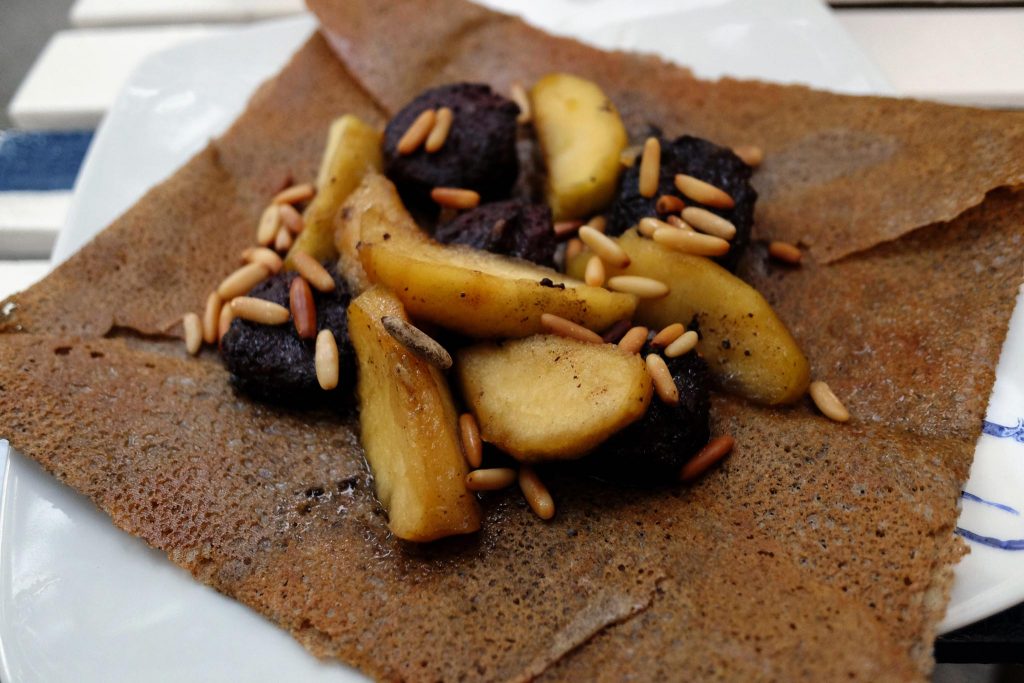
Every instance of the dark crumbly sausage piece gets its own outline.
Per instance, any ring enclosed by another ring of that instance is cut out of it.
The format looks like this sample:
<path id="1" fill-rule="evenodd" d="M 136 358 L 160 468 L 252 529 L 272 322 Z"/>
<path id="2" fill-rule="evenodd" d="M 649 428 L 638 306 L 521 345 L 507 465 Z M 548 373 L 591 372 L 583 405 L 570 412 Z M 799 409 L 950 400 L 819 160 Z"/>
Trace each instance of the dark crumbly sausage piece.
<path id="1" fill-rule="evenodd" d="M 405 203 L 424 208 L 432 204 L 429 195 L 433 187 L 454 187 L 476 190 L 485 201 L 506 198 L 518 175 L 516 140 L 518 105 L 494 92 L 485 84 L 458 83 L 427 90 L 418 96 L 391 119 L 385 128 L 384 149 L 386 174 L 396 185 Z M 426 109 L 448 107 L 453 111 L 453 123 L 443 147 L 435 153 L 427 153 L 423 147 L 408 155 L 397 155 L 397 143 L 415 119 Z"/>
<path id="2" fill-rule="evenodd" d="M 323 293 L 314 289 L 313 294 L 317 312 L 317 330 L 330 329 L 333 333 L 339 349 L 339 387 L 329 392 L 321 389 L 316 378 L 315 365 L 315 340 L 299 340 L 292 322 L 277 326 L 263 325 L 236 318 L 223 338 L 221 353 L 236 388 L 258 399 L 292 407 L 348 403 L 355 379 L 354 352 L 348 338 L 347 307 L 351 299 L 347 286 L 332 264 L 325 264 L 334 279 L 336 287 L 333 292 Z M 282 272 L 256 286 L 249 295 L 289 307 L 289 286 L 297 274 Z"/>
<path id="3" fill-rule="evenodd" d="M 557 245 L 552 226 L 552 216 L 549 207 L 539 204 L 531 204 L 521 200 L 514 199 L 485 204 L 461 214 L 453 220 L 437 228 L 434 236 L 439 242 L 468 245 L 479 249 L 529 260 L 542 265 L 554 267 L 554 256 Z"/>
<path id="4" fill-rule="evenodd" d="M 734 270 L 743 251 L 749 243 L 757 194 L 749 182 L 753 170 L 729 149 L 692 136 L 681 136 L 672 142 L 661 140 L 661 168 L 658 191 L 653 198 L 642 197 L 638 190 L 639 160 L 623 174 L 616 197 L 609 214 L 608 234 L 617 235 L 637 224 L 641 218 L 658 215 L 655 209 L 656 199 L 665 193 L 682 198 L 688 206 L 700 206 L 728 219 L 736 226 L 737 232 L 729 252 L 716 260 L 726 268 Z M 692 176 L 721 188 L 731 196 L 737 205 L 732 209 L 726 210 L 703 206 L 682 195 L 675 187 L 674 176 L 680 173 Z"/>
<path id="5" fill-rule="evenodd" d="M 706 362 L 696 353 L 692 352 L 679 357 L 665 359 L 680 395 L 680 403 L 676 406 L 665 405 L 655 394 L 645 417 L 616 434 L 583 460 L 592 467 L 596 475 L 614 482 L 644 485 L 671 484 L 677 482 L 682 466 L 695 455 L 710 440 L 710 403 L 709 396 L 710 378 Z M 653 352 L 648 344 L 642 351 L 643 356 Z"/>

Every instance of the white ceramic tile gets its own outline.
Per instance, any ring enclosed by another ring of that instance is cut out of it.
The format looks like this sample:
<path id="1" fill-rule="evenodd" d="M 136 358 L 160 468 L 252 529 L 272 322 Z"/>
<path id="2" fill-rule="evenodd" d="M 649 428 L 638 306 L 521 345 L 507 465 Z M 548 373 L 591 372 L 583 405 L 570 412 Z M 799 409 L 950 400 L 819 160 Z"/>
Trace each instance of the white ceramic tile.
<path id="1" fill-rule="evenodd" d="M 50 264 L 48 260 L 0 260 L 0 299 L 4 299 L 11 294 L 25 289 L 41 279 L 49 272 Z"/>
<path id="2" fill-rule="evenodd" d="M 176 44 L 226 31 L 224 25 L 212 27 L 196 25 L 123 29 L 99 29 L 64 31 L 56 33 L 49 41 L 16 93 L 10 105 L 9 116 L 17 127 L 37 129 L 90 129 L 96 127 L 130 74 L 145 57 Z"/>
<path id="3" fill-rule="evenodd" d="M 1024 107 L 1024 7 L 999 8 L 948 8 L 852 9 L 836 11 L 836 16 L 860 47 L 870 56 L 901 95 L 960 104 L 1005 107 Z"/>
<path id="4" fill-rule="evenodd" d="M 71 200 L 71 192 L 61 191 L 41 192 L 0 192 L 0 259 L 11 258 L 49 258 L 55 239 L 66 217 Z"/>
<path id="5" fill-rule="evenodd" d="M 304 10 L 303 0 L 77 0 L 71 9 L 70 18 L 72 24 L 79 27 L 110 26 L 136 24 L 208 22 L 241 22 L 290 15 Z"/>

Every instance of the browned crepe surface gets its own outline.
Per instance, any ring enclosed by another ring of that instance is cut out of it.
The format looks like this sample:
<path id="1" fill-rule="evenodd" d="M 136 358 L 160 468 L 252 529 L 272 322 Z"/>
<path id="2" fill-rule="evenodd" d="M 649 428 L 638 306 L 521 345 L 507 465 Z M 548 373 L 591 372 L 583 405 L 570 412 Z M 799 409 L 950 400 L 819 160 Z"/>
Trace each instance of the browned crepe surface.
<path id="1" fill-rule="evenodd" d="M 354 74 L 391 114 L 425 87 L 458 80 L 486 81 L 505 93 L 516 80 L 529 84 L 550 71 L 568 71 L 597 81 L 616 104 L 637 142 L 652 123 L 672 135 L 687 132 L 727 145 L 755 144 L 765 148 L 766 161 L 752 182 L 760 193 L 755 226 L 756 236 L 807 244 L 815 258 L 828 261 L 899 236 L 915 228 L 954 217 L 981 201 L 991 188 L 1024 183 L 1024 112 L 1014 115 L 885 98 L 845 97 L 798 87 L 726 79 L 716 82 L 698 80 L 688 71 L 651 57 L 602 51 L 548 35 L 517 20 L 459 0 L 401 0 L 394 2 L 308 0 Z"/>
<path id="2" fill-rule="evenodd" d="M 930 644 L 948 589 L 948 564 L 962 552 L 952 533 L 959 489 L 967 471 L 1019 278 L 1024 206 L 1021 195 L 998 191 L 959 218 L 830 264 L 791 269 L 767 264 L 757 249 L 745 261 L 745 272 L 772 301 L 807 350 L 816 374 L 828 378 L 856 416 L 845 427 L 825 421 L 806 404 L 787 410 L 760 409 L 723 396 L 715 399 L 715 432 L 735 434 L 739 446 L 724 466 L 691 488 L 644 492 L 547 474 L 560 511 L 550 524 L 535 519 L 515 491 L 487 497 L 485 528 L 478 536 L 417 548 L 389 538 L 348 419 L 284 412 L 233 395 L 215 358 L 187 359 L 179 344 L 96 338 L 115 325 L 151 333 L 200 303 L 241 248 L 251 243 L 256 217 L 281 175 L 312 178 L 329 118 L 350 110 L 374 120 L 375 109 L 315 37 L 277 79 L 264 87 L 235 127 L 48 279 L 19 298 L 3 329 L 34 333 L 0 335 L 0 436 L 103 507 L 119 526 L 142 537 L 205 582 L 239 599 L 289 630 L 317 655 L 338 657 L 379 678 L 420 680 L 550 678 L 637 680 L 700 678 L 902 680 L 920 678 L 930 667 Z M 575 72 L 631 60 L 587 55 Z M 1022 133 L 1019 116 L 1001 117 L 1007 141 Z M 966 126 L 976 114 L 936 107 Z M 731 109 L 695 126 L 726 125 Z M 808 230 L 825 235 L 821 222 L 808 210 Z M 813 103 L 834 97 L 795 88 Z M 586 49 L 556 40 L 552 52 Z M 214 207 L 238 221 L 207 218 Z M 947 164 L 960 163 L 958 148 L 949 147 Z M 877 186 L 863 200 L 885 201 Z M 480 47 L 483 62 L 501 46 Z M 492 25 L 525 30 L 505 19 Z M 394 58 L 418 54 L 407 45 Z M 148 273 L 160 261 L 165 277 Z"/>

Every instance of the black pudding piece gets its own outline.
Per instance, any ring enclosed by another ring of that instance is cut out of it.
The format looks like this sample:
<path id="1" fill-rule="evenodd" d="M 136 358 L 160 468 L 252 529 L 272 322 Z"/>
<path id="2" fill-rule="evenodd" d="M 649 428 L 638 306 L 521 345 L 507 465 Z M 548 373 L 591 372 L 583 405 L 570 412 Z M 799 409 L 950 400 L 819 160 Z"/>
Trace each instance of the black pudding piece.
<path id="1" fill-rule="evenodd" d="M 609 214 L 608 234 L 617 235 L 637 224 L 641 218 L 658 215 L 655 208 L 657 198 L 667 193 L 683 199 L 687 205 L 705 208 L 729 220 L 736 226 L 737 232 L 729 253 L 714 260 L 733 271 L 750 239 L 757 194 L 749 182 L 753 170 L 730 150 L 703 139 L 684 135 L 671 142 L 661 139 L 661 167 L 658 190 L 654 197 L 648 198 L 639 195 L 639 160 L 623 174 L 617 194 Z M 702 205 L 681 194 L 675 186 L 674 176 L 681 173 L 692 176 L 722 189 L 733 198 L 736 207 L 728 210 L 718 209 Z"/>
<path id="2" fill-rule="evenodd" d="M 592 466 L 594 474 L 604 479 L 636 485 L 657 485 L 677 482 L 682 468 L 710 439 L 710 401 L 709 396 L 710 378 L 706 362 L 693 351 L 679 357 L 665 359 L 680 395 L 680 403 L 675 406 L 664 404 L 655 393 L 645 416 L 616 434 L 583 461 Z M 653 351 L 648 344 L 642 351 L 644 357 Z"/>
<path id="3" fill-rule="evenodd" d="M 263 325 L 236 318 L 223 338 L 221 352 L 236 388 L 258 399 L 290 407 L 300 407 L 330 404 L 347 403 L 355 378 L 354 352 L 348 337 L 347 307 L 352 297 L 332 264 L 328 268 L 335 282 L 335 291 L 327 293 L 312 290 L 317 312 L 317 330 L 329 329 L 333 332 L 339 351 L 339 383 L 336 389 L 327 392 L 320 388 L 315 371 L 315 339 L 305 340 L 300 339 L 291 320 L 283 325 Z M 248 295 L 289 307 L 289 287 L 297 274 L 281 272 L 258 285 Z"/>
<path id="4" fill-rule="evenodd" d="M 434 235 L 437 240 L 444 243 L 461 244 L 492 252 L 529 260 L 542 265 L 554 267 L 554 257 L 557 244 L 552 225 L 552 215 L 549 207 L 541 204 L 531 204 L 519 199 L 484 204 L 461 214 L 453 220 L 438 227 Z"/>
<path id="5" fill-rule="evenodd" d="M 385 128 L 384 149 L 386 174 L 396 185 L 404 201 L 416 207 L 431 207 L 430 192 L 434 187 L 458 187 L 477 191 L 484 201 L 506 198 L 518 175 L 516 141 L 518 105 L 494 92 L 485 84 L 457 83 L 427 90 L 418 96 L 391 119 Z M 429 153 L 422 147 L 407 155 L 399 155 L 396 148 L 400 139 L 415 120 L 425 109 L 447 107 L 453 111 L 453 123 L 444 145 L 437 152 Z"/>

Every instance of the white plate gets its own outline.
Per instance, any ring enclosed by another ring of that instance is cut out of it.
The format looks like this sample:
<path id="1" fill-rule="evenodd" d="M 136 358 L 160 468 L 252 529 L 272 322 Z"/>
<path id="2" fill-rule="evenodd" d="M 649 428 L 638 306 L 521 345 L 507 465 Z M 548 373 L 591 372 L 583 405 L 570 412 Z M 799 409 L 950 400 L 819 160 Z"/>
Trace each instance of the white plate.
<path id="1" fill-rule="evenodd" d="M 363 677 L 340 665 L 322 663 L 307 654 L 288 634 L 241 605 L 200 584 L 141 541 L 117 530 L 89 501 L 56 482 L 27 459 L 12 453 L 7 460 L 0 511 L 0 679 L 14 683 L 129 680 L 206 681 L 352 681 Z M 180 46 L 148 59 L 133 76 L 99 130 L 80 175 L 70 215 L 54 250 L 55 263 L 64 259 L 232 122 L 258 83 L 278 70 L 314 27 L 307 17 L 251 27 L 227 36 Z M 607 47 L 632 47 L 638 32 L 659 30 L 665 56 L 684 60 L 703 76 L 734 75 L 804 83 L 849 92 L 891 92 L 887 84 L 815 0 L 756 2 L 705 0 L 667 9 L 652 0 L 632 3 L 633 18 L 609 14 L 622 11 L 604 0 L 550 0 L 516 5 L 536 24 L 584 35 Z M 1024 598 L 1024 585 L 1008 589 L 998 568 L 1017 558 L 1017 574 L 1024 575 L 1020 554 L 992 551 L 996 556 L 975 569 L 972 556 L 958 571 L 956 605 L 980 604 L 966 619 L 977 618 Z M 1024 510 L 1023 487 L 1005 493 L 995 486 L 1009 483 L 998 458 L 1012 458 L 1004 440 L 985 438 L 978 457 L 991 460 L 1000 476 L 971 486 L 971 491 Z M 988 515 L 989 506 L 973 503 L 965 509 L 963 526 L 990 535 L 1013 533 L 1013 527 L 988 526 L 990 520 L 967 518 L 973 509 Z M 681 42 L 672 27 L 701 26 L 700 34 Z M 1004 424 L 1016 424 L 1013 410 L 990 415 Z M 993 524 L 1016 522 L 1018 517 L 999 511 Z M 1020 405 L 1019 392 L 1008 390 L 1007 405 Z M 6 442 L 0 442 L 0 462 L 5 459 Z M 592 16 L 615 21 L 599 26 Z M 512 6 L 511 0 L 488 4 Z"/>

